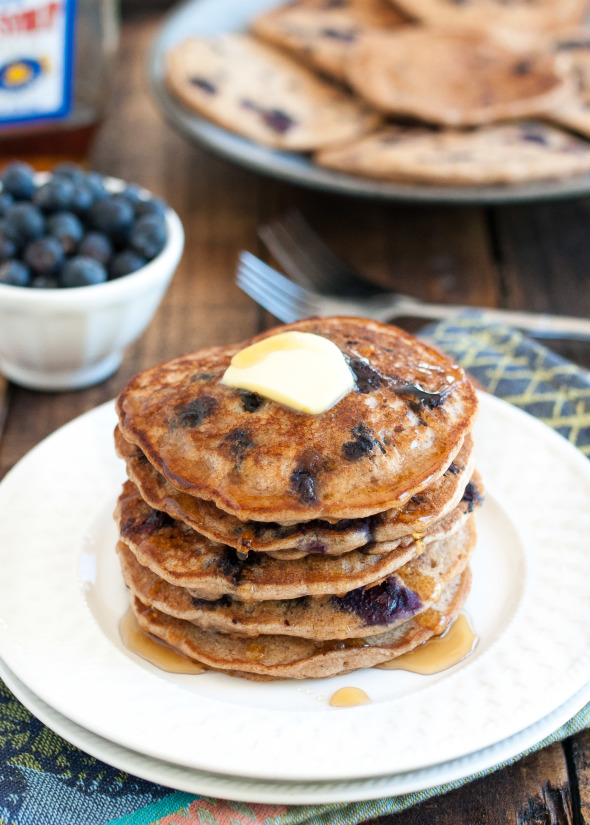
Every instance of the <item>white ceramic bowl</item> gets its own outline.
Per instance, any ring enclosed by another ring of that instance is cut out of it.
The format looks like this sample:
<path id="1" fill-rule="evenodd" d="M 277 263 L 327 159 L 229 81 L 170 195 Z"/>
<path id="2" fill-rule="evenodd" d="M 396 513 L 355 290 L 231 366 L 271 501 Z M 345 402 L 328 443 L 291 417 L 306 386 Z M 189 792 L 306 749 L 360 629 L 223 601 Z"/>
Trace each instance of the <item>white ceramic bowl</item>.
<path id="1" fill-rule="evenodd" d="M 13 382 L 32 389 L 53 391 L 82 388 L 104 380 L 117 370 L 122 360 L 124 349 L 135 341 L 148 326 L 165 293 L 181 257 L 184 245 L 184 234 L 180 218 L 169 208 L 166 215 L 168 239 L 163 251 L 140 270 L 112 281 L 96 285 L 64 289 L 37 289 L 0 284 L 0 372 Z M 115 179 L 106 179 L 105 183 L 111 191 L 120 191 L 127 184 Z"/>

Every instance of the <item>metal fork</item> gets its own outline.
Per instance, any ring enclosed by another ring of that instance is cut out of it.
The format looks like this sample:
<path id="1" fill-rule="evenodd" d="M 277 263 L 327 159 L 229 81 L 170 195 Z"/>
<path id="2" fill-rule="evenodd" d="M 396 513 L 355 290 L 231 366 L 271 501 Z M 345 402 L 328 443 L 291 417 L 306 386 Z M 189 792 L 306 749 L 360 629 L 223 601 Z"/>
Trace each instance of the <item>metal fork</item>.
<path id="1" fill-rule="evenodd" d="M 309 225 L 298 210 L 292 210 L 281 218 L 259 227 L 259 236 L 290 277 L 303 286 L 324 294 L 348 297 L 365 297 L 383 293 L 383 289 L 375 285 L 333 253 L 328 246 Z"/>
<path id="2" fill-rule="evenodd" d="M 387 321 L 397 317 L 410 317 L 430 319 L 444 319 L 471 312 L 477 312 L 477 316 L 485 323 L 502 323 L 527 331 L 532 337 L 590 340 L 590 320 L 582 318 L 456 305 L 428 304 L 398 293 L 383 293 L 363 298 L 342 298 L 321 294 L 307 289 L 285 277 L 249 252 L 241 252 L 236 273 L 236 284 L 258 303 L 283 322 L 290 323 L 305 317 L 339 315 L 364 317 L 379 321 Z"/>

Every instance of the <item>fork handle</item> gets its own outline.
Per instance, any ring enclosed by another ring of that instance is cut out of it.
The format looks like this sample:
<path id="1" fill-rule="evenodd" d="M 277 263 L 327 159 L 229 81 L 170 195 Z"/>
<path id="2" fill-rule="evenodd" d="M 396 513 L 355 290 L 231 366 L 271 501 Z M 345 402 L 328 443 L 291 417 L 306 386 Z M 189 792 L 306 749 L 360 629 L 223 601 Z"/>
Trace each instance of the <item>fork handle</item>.
<path id="1" fill-rule="evenodd" d="M 430 304 L 412 301 L 401 305 L 397 303 L 395 307 L 397 315 L 401 315 L 400 308 L 409 317 L 432 319 L 444 319 L 451 318 L 470 310 L 476 311 L 483 322 L 496 323 L 502 323 L 525 331 L 532 337 L 590 341 L 590 319 L 578 317 L 553 315 L 549 314 L 500 309 L 451 305 Z M 383 315 L 386 316 L 386 308 L 383 306 Z"/>

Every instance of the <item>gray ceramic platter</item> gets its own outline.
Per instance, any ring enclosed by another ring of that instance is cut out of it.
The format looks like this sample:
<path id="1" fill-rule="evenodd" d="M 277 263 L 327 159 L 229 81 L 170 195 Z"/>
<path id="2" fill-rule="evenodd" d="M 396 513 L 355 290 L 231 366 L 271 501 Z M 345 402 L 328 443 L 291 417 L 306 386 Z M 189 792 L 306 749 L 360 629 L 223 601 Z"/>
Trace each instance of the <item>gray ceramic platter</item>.
<path id="1" fill-rule="evenodd" d="M 192 35 L 213 35 L 221 32 L 245 30 L 253 17 L 277 4 L 277 0 L 188 0 L 172 10 L 165 19 L 151 50 L 149 61 L 149 78 L 153 97 L 162 114 L 171 125 L 197 144 L 235 163 L 260 173 L 282 179 L 291 183 L 335 193 L 401 202 L 460 204 L 500 204 L 580 197 L 590 195 L 590 175 L 528 184 L 502 186 L 448 187 L 380 182 L 322 169 L 312 164 L 307 156 L 268 149 L 219 127 L 184 108 L 167 90 L 163 76 L 164 54 L 172 46 Z"/>

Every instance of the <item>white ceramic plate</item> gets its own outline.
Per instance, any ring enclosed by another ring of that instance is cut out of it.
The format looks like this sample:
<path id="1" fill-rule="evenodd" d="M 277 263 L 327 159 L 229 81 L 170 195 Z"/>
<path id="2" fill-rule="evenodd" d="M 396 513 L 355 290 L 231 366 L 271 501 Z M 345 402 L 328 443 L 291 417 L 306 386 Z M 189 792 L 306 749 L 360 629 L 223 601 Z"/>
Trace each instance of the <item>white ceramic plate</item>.
<path id="1" fill-rule="evenodd" d="M 167 17 L 152 48 L 149 64 L 149 77 L 152 94 L 164 117 L 177 129 L 195 142 L 234 162 L 261 173 L 283 179 L 293 183 L 344 194 L 391 200 L 448 203 L 502 203 L 582 196 L 590 193 L 590 175 L 584 175 L 560 180 L 501 186 L 436 186 L 381 182 L 324 169 L 312 164 L 307 155 L 276 151 L 266 148 L 225 130 L 187 110 L 168 92 L 164 80 L 164 54 L 170 47 L 192 35 L 210 35 L 222 32 L 246 29 L 250 20 L 262 12 L 278 4 L 280 0 L 188 0 L 177 7 Z"/>
<path id="2" fill-rule="evenodd" d="M 478 463 L 489 492 L 479 519 L 480 538 L 474 561 L 474 586 L 467 609 L 482 640 L 471 659 L 434 677 L 369 669 L 323 681 L 254 683 L 210 672 L 196 677 L 162 673 L 123 649 L 116 627 L 127 602 L 114 559 L 116 534 L 110 515 L 125 471 L 111 447 L 115 416 L 111 403 L 95 409 L 53 434 L 24 458 L 0 484 L 0 562 L 3 572 L 3 593 L 0 608 L 0 656 L 26 686 L 63 715 L 102 737 L 157 759 L 226 775 L 286 781 L 338 781 L 402 773 L 449 761 L 498 743 L 544 718 L 590 681 L 590 615 L 586 604 L 590 569 L 587 538 L 590 533 L 590 464 L 578 451 L 542 424 L 499 400 L 484 395 L 476 433 Z M 374 703 L 346 710 L 330 708 L 327 700 L 333 691 L 350 683 L 365 689 Z"/>
<path id="3" fill-rule="evenodd" d="M 546 737 L 567 721 L 590 700 L 590 682 L 559 708 L 529 728 L 489 748 L 443 764 L 411 772 L 372 779 L 316 783 L 275 782 L 212 774 L 161 761 L 132 751 L 96 735 L 63 716 L 28 689 L 0 659 L 0 676 L 19 700 L 45 724 L 65 739 L 91 755 L 119 769 L 153 782 L 186 792 L 238 801 L 274 804 L 321 804 L 355 802 L 411 793 L 454 781 L 489 769 L 520 754 Z"/>

